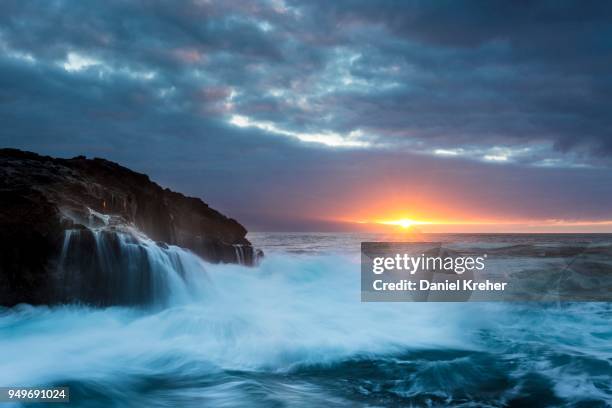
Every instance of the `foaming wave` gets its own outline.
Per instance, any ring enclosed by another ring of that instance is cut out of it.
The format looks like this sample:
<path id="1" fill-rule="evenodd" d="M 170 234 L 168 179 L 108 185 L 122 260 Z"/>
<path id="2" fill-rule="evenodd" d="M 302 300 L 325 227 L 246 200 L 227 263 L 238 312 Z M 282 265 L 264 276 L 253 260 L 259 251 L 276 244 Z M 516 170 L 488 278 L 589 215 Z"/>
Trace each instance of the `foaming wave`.
<path id="1" fill-rule="evenodd" d="M 499 405 L 525 395 L 546 395 L 551 403 L 584 399 L 610 402 L 610 368 L 612 331 L 609 326 L 610 308 L 604 304 L 569 305 L 564 308 L 508 304 L 360 303 L 359 268 L 354 259 L 335 256 L 299 257 L 279 254 L 266 257 L 257 269 L 234 265 L 205 265 L 206 273 L 188 275 L 194 292 L 187 300 L 182 297 L 163 310 L 117 307 L 98 309 L 75 305 L 49 308 L 22 306 L 0 312 L 0 385 L 70 384 L 74 396 L 86 406 L 129 406 L 124 402 L 133 400 L 133 406 L 209 404 L 265 406 L 272 402 L 298 405 L 334 401 L 339 405 L 365 404 L 438 403 L 480 401 L 482 405 Z"/>
<path id="2" fill-rule="evenodd" d="M 183 355 L 189 359 L 196 357 L 224 368 L 286 370 L 297 364 L 331 361 L 356 354 L 387 353 L 407 347 L 465 347 L 469 345 L 465 327 L 474 324 L 461 310 L 443 305 L 391 304 L 362 304 L 359 299 L 359 276 L 355 273 L 356 265 L 340 257 L 322 257 L 298 259 L 287 256 L 273 256 L 267 258 L 258 269 L 231 265 L 207 265 L 208 275 L 190 276 L 199 295 L 190 302 L 181 301 L 161 311 L 115 307 L 100 309 L 74 305 L 48 308 L 25 306 L 5 310 L 0 317 L 0 354 L 7 370 L 0 374 L 1 383 L 27 381 L 37 377 L 44 381 L 55 372 L 82 376 L 81 369 L 91 372 L 96 365 L 101 365 L 99 372 L 113 368 L 113 361 L 125 363 L 140 360 L 145 363 L 159 355 Z M 52 367 L 57 361 L 63 361 L 59 367 Z M 23 365 L 24 355 L 29 362 Z"/>

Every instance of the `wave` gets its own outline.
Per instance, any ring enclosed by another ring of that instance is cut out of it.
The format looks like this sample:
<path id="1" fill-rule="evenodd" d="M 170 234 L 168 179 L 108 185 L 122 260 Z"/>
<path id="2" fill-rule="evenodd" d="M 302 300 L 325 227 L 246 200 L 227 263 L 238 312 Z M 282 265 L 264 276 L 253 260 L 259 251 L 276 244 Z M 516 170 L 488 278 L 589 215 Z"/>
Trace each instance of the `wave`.
<path id="1" fill-rule="evenodd" d="M 188 268 L 189 296 L 171 296 L 163 308 L 121 307 L 95 308 L 79 305 L 51 307 L 20 306 L 0 312 L 0 386 L 69 385 L 76 406 L 200 406 L 208 403 L 216 406 L 327 405 L 475 404 L 480 406 L 516 403 L 539 397 L 553 405 L 587 401 L 612 404 L 611 308 L 605 303 L 569 304 L 561 307 L 507 304 L 361 303 L 357 260 L 338 256 L 303 257 L 277 254 L 265 258 L 259 267 L 200 264 Z"/>

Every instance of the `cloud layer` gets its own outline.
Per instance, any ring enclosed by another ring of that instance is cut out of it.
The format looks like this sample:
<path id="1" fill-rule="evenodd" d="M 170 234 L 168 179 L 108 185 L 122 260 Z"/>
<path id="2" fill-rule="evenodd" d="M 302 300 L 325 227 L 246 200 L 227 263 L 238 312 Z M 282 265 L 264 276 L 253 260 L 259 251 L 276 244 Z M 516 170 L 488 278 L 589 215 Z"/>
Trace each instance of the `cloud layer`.
<path id="1" fill-rule="evenodd" d="M 381 209 L 385 199 L 414 213 L 427 202 L 453 200 L 453 207 L 473 216 L 531 219 L 612 220 L 612 212 L 605 203 L 612 199 L 612 120 L 608 112 L 612 111 L 612 6 L 604 2 L 506 2 L 278 1 L 260 2 L 228 1 L 180 2 L 155 1 L 129 2 L 6 1 L 0 4 L 0 140 L 2 144 L 63 156 L 82 154 L 104 156 L 149 173 L 166 185 L 205 197 L 208 201 L 260 228 L 305 227 L 315 219 L 343 218 Z M 440 214 L 460 213 L 440 207 Z"/>

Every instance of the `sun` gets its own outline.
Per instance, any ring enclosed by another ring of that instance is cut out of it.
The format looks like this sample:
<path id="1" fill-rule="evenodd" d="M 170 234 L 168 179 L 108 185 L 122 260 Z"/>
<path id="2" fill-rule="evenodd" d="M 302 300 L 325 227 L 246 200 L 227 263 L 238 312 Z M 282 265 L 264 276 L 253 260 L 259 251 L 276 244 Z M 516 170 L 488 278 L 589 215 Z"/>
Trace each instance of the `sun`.
<path id="1" fill-rule="evenodd" d="M 403 218 L 402 219 L 386 221 L 382 221 L 378 222 L 381 224 L 388 225 L 393 225 L 398 226 L 402 228 L 407 229 L 415 225 L 419 224 L 423 224 L 425 223 L 409 219 Z"/>
<path id="2" fill-rule="evenodd" d="M 415 224 L 414 223 L 412 220 L 406 219 L 401 219 L 397 221 L 397 225 L 398 225 L 403 228 L 408 228 Z"/>

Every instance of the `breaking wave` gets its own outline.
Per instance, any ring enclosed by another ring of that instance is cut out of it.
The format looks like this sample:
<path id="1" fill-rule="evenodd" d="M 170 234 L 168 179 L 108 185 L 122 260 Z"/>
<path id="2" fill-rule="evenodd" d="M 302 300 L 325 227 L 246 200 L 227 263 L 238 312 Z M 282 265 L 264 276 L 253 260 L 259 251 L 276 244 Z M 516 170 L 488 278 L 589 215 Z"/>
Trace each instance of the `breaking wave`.
<path id="1" fill-rule="evenodd" d="M 337 406 L 423 405 L 484 406 L 575 405 L 604 406 L 612 404 L 612 347 L 611 307 L 605 303 L 568 304 L 561 306 L 508 304 L 360 303 L 358 265 L 354 259 L 328 255 L 306 256 L 271 254 L 256 268 L 233 265 L 211 265 L 202 263 L 186 251 L 151 246 L 159 254 L 159 273 L 182 270 L 181 279 L 189 285 L 172 281 L 164 307 L 118 307 L 94 308 L 78 305 L 51 307 L 20 306 L 0 311 L 0 386 L 70 386 L 72 406 L 94 407 L 231 406 Z"/>

